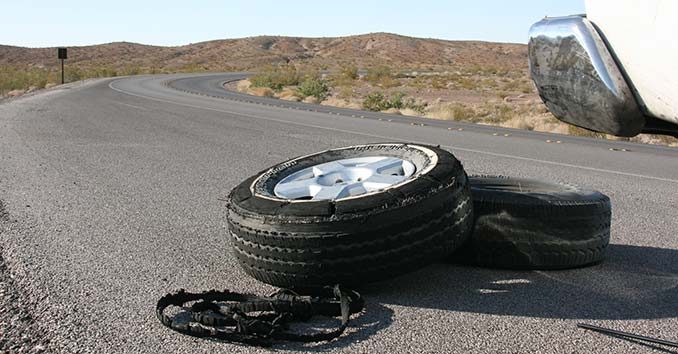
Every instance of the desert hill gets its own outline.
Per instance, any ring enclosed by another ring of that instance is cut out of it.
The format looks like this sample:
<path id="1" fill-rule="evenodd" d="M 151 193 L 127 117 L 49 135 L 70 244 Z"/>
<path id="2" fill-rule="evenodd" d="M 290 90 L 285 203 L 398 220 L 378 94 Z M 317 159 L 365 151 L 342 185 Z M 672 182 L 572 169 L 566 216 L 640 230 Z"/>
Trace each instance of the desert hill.
<path id="1" fill-rule="evenodd" d="M 101 67 L 116 69 L 137 68 L 139 72 L 160 71 L 180 71 L 193 69 L 206 70 L 238 70 L 253 69 L 268 64 L 287 63 L 317 65 L 330 68 L 338 65 L 350 63 L 363 67 L 382 65 L 411 69 L 446 68 L 490 67 L 508 70 L 526 70 L 526 46 L 522 44 L 495 43 L 476 41 L 455 41 L 409 37 L 386 33 L 373 33 L 364 35 L 330 38 L 313 38 L 266 36 L 210 41 L 174 47 L 154 46 L 123 42 L 69 48 L 69 65 L 85 69 Z M 56 48 L 29 48 L 0 45 L 0 65 L 42 67 L 49 68 L 57 66 Z"/>

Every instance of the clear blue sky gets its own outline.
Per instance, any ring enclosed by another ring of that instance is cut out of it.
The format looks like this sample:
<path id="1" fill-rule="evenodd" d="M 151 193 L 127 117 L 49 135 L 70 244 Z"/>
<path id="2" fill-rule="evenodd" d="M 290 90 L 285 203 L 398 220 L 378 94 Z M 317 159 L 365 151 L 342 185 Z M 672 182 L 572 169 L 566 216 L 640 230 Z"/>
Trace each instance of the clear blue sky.
<path id="1" fill-rule="evenodd" d="M 525 43 L 528 29 L 531 24 L 546 15 L 552 16 L 584 13 L 583 0 L 519 0 L 409 1 L 393 0 L 389 1 L 347 0 L 332 1 L 212 0 L 167 0 L 163 1 L 125 0 L 104 1 L 90 0 L 17 0 L 2 2 L 0 14 L 0 44 L 34 47 L 86 45 L 122 41 L 159 45 L 179 45 L 215 39 L 236 38 L 266 34 L 317 37 L 339 36 L 375 32 L 389 32 L 412 36 L 463 40 L 468 39 L 492 41 Z"/>

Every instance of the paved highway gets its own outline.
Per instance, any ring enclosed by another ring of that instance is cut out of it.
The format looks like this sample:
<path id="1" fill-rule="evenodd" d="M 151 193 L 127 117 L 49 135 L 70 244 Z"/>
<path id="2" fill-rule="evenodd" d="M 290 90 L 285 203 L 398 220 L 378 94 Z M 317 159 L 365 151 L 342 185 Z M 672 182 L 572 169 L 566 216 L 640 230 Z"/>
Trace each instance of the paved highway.
<path id="1" fill-rule="evenodd" d="M 4 339 L 27 335 L 26 342 L 45 346 L 49 352 L 160 352 L 175 353 L 252 352 L 253 348 L 186 337 L 163 328 L 154 317 L 154 304 L 161 295 L 180 288 L 198 291 L 215 288 L 268 294 L 273 288 L 245 276 L 229 253 L 222 197 L 241 180 L 277 162 L 327 148 L 370 142 L 407 141 L 439 144 L 460 158 L 469 173 L 498 174 L 538 178 L 589 186 L 610 195 L 613 203 L 612 239 L 607 261 L 591 268 L 549 272 L 515 272 L 440 264 L 362 289 L 368 306 L 345 336 L 333 342 L 307 346 L 288 344 L 275 346 L 281 351 L 312 350 L 339 352 L 639 352 L 659 349 L 576 329 L 577 321 L 678 341 L 678 149 L 590 139 L 372 113 L 251 97 L 222 90 L 222 82 L 243 77 L 239 74 L 197 74 L 95 80 L 59 88 L 0 104 L 0 210 L 0 278 L 0 300 L 12 298 L 0 320 L 22 313 L 26 327 L 2 324 Z"/>

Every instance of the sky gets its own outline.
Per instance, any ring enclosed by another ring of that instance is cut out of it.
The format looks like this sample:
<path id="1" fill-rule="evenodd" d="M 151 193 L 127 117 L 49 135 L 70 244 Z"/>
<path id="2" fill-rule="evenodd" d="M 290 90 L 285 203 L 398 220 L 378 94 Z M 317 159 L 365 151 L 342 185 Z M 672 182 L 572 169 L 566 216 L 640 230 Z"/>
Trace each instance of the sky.
<path id="1" fill-rule="evenodd" d="M 479 40 L 501 42 L 526 43 L 529 26 L 544 16 L 556 16 L 585 13 L 583 0 L 515 0 L 413 1 L 389 0 L 361 1 L 349 0 L 329 1 L 213 0 L 147 0 L 86 1 L 80 0 L 24 0 L 4 2 L 0 14 L 0 44 L 33 47 L 75 46 L 123 41 L 166 46 L 187 44 L 216 39 L 239 38 L 260 35 L 278 35 L 312 37 L 333 37 L 378 32 L 389 32 L 408 36 L 457 40 Z"/>

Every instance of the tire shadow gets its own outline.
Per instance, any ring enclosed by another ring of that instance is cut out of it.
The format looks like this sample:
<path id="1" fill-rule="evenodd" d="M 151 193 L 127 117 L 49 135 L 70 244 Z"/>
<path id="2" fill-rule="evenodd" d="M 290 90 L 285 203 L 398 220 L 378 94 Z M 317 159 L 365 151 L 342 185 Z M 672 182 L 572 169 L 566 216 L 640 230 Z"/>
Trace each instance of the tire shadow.
<path id="1" fill-rule="evenodd" d="M 621 245 L 609 245 L 607 253 L 607 259 L 600 264 L 585 268 L 557 271 L 519 271 L 486 269 L 449 264 L 440 264 L 391 280 L 369 285 L 362 289 L 362 293 L 371 303 L 394 304 L 406 306 L 501 315 L 572 319 L 652 319 L 675 317 L 678 313 L 678 250 L 648 247 Z"/>

